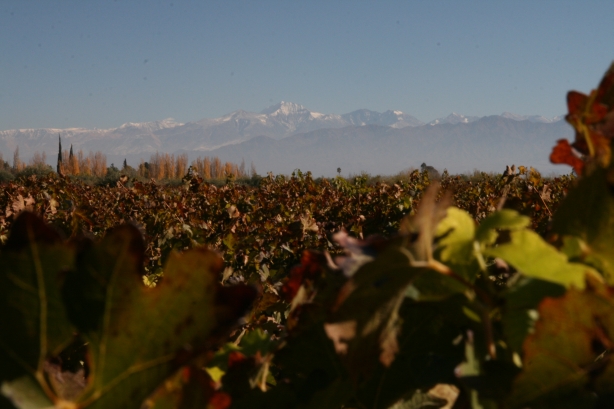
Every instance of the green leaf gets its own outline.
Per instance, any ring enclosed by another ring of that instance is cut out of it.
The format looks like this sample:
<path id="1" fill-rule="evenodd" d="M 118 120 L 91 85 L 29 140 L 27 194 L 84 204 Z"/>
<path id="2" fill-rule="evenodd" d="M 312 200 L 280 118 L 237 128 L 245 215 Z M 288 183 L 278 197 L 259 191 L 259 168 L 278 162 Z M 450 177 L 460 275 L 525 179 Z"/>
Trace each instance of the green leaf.
<path id="1" fill-rule="evenodd" d="M 528 230 L 517 230 L 510 233 L 511 241 L 493 248 L 486 249 L 484 254 L 494 257 L 499 257 L 513 266 L 527 277 L 532 277 L 560 284 L 566 287 L 574 286 L 579 289 L 583 289 L 585 285 L 585 278 L 588 273 L 598 277 L 598 272 L 583 264 L 569 262 L 566 256 L 547 243 L 535 232 Z"/>
<path id="2" fill-rule="evenodd" d="M 503 209 L 493 213 L 481 221 L 481 222 L 476 231 L 475 237 L 478 242 L 489 245 L 493 243 L 497 239 L 497 234 L 495 230 L 499 229 L 506 230 L 516 230 L 524 228 L 530 225 L 531 220 L 528 216 L 520 215 L 516 210 L 507 209 Z"/>
<path id="3" fill-rule="evenodd" d="M 172 252 L 164 269 L 165 275 L 155 288 L 146 288 L 142 283 L 142 242 L 139 231 L 130 226 L 122 226 L 107 235 L 100 244 L 87 249 L 80 254 L 77 272 L 67 278 L 64 294 L 72 317 L 89 343 L 91 373 L 86 391 L 77 401 L 84 407 L 107 408 L 120 401 L 126 407 L 138 407 L 155 388 L 178 367 L 207 346 L 209 335 L 220 327 L 234 322 L 254 297 L 253 291 L 233 295 L 228 293 L 231 289 L 218 289 L 217 280 L 223 266 L 221 259 L 213 252 L 203 249 L 192 250 L 180 255 Z M 244 295 L 243 300 L 232 299 Z"/>
<path id="4" fill-rule="evenodd" d="M 606 169 L 598 168 L 580 180 L 575 188 L 571 189 L 565 200 L 561 204 L 555 213 L 552 225 L 552 231 L 563 236 L 569 235 L 578 237 L 583 241 L 585 247 L 583 252 L 586 257 L 585 262 L 599 268 L 608 283 L 614 284 L 614 225 L 614 198 L 611 179 L 614 172 L 614 168 Z"/>
<path id="5" fill-rule="evenodd" d="M 1 390 L 2 394 L 8 398 L 20 409 L 47 409 L 53 407 L 53 403 L 40 387 L 40 386 L 31 376 L 24 376 L 2 384 Z"/>
<path id="6" fill-rule="evenodd" d="M 0 256 L 0 321 L 4 327 L 0 335 L 0 381 L 11 380 L 26 374 L 44 382 L 44 365 L 46 360 L 58 354 L 73 338 L 73 329 L 66 317 L 66 312 L 62 302 L 58 286 L 62 273 L 73 267 L 73 250 L 62 243 L 58 235 L 33 214 L 24 212 L 18 217 L 13 226 L 10 237 Z M 54 394 L 51 390 L 47 389 L 48 394 Z"/>
<path id="7" fill-rule="evenodd" d="M 442 300 L 456 293 L 464 293 L 468 290 L 466 286 L 461 283 L 457 280 L 451 277 L 432 270 L 423 270 L 415 278 L 409 286 L 406 292 L 406 296 L 417 301 L 433 301 Z"/>
<path id="8" fill-rule="evenodd" d="M 470 282 L 474 281 L 480 269 L 479 263 L 476 257 L 474 243 L 475 237 L 475 223 L 472 217 L 465 211 L 455 207 L 449 207 L 445 218 L 437 225 L 436 237 L 442 237 L 438 244 L 442 248 L 438 252 L 438 258 L 445 264 L 458 274 Z"/>

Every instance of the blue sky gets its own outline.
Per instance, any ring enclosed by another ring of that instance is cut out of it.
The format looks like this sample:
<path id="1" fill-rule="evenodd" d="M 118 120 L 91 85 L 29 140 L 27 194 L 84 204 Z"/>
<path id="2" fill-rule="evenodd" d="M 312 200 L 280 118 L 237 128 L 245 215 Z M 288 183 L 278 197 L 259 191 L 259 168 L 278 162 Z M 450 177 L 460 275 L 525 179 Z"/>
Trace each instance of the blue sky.
<path id="1" fill-rule="evenodd" d="M 1 0 L 0 5 L 0 129 L 51 127 L 116 127 L 126 122 L 144 122 L 172 117 L 182 122 L 214 117 L 239 109 L 256 112 L 282 100 L 299 103 L 314 111 L 340 114 L 363 108 L 381 111 L 389 109 L 401 110 L 426 122 L 453 112 L 481 116 L 507 112 L 555 116 L 566 112 L 565 95 L 570 88 L 586 92 L 595 87 L 614 57 L 614 1 L 519 1 L 439 1 L 435 0 L 377 1 L 103 1 Z"/>

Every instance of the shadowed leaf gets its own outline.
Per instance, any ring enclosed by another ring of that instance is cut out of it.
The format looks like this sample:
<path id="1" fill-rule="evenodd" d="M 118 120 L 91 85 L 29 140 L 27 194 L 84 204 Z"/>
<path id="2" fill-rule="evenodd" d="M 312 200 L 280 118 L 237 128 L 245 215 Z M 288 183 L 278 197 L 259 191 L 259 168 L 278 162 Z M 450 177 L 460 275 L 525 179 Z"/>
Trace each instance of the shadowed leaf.
<path id="1" fill-rule="evenodd" d="M 600 269 L 608 283 L 614 284 L 614 225 L 614 184 L 612 178 L 614 168 L 608 169 L 597 169 L 589 175 L 582 178 L 574 189 L 570 191 L 566 199 L 555 213 L 552 227 L 554 232 L 563 235 L 575 236 L 581 239 L 586 247 L 579 256 L 581 260 Z"/>
<path id="2" fill-rule="evenodd" d="M 83 336 L 89 341 L 91 374 L 90 383 L 80 401 L 84 407 L 104 408 L 119 400 L 129 407 L 139 405 L 157 385 L 179 366 L 207 346 L 208 338 L 221 325 L 227 325 L 244 312 L 244 303 L 250 303 L 256 293 L 248 291 L 236 307 L 226 305 L 229 297 L 218 291 L 217 277 L 223 268 L 223 263 L 215 253 L 202 249 L 171 255 L 164 269 L 164 279 L 154 288 L 146 288 L 141 281 L 142 244 L 138 230 L 125 226 L 107 235 L 99 245 L 89 248 L 81 255 L 78 274 L 83 276 L 72 281 L 73 286 L 65 292 L 65 297 L 77 324 L 86 323 Z M 80 298 L 76 297 L 80 290 L 89 296 Z M 91 299 L 97 300 L 99 306 L 92 308 Z M 87 314 L 88 320 L 83 320 L 83 314 Z"/>
<path id="3" fill-rule="evenodd" d="M 539 319 L 535 327 L 535 332 L 527 337 L 524 344 L 524 368 L 515 381 L 513 392 L 508 401 L 508 408 L 523 408 L 529 406 L 533 408 L 553 407 L 564 408 L 591 408 L 598 396 L 614 396 L 614 362 L 611 355 L 611 349 L 614 344 L 614 300 L 611 289 L 607 289 L 597 282 L 593 282 L 584 292 L 572 288 L 561 298 L 546 298 L 539 306 Z"/>
<path id="4" fill-rule="evenodd" d="M 24 212 L 16 220 L 10 237 L 0 256 L 0 321 L 3 327 L 0 337 L 0 381 L 13 379 L 26 374 L 40 381 L 44 380 L 44 368 L 46 360 L 58 354 L 72 339 L 73 329 L 66 317 L 65 307 L 62 303 L 59 288 L 63 273 L 73 267 L 73 250 L 61 242 L 58 235 L 33 214 Z M 48 393 L 53 394 L 51 390 L 47 389 Z"/>

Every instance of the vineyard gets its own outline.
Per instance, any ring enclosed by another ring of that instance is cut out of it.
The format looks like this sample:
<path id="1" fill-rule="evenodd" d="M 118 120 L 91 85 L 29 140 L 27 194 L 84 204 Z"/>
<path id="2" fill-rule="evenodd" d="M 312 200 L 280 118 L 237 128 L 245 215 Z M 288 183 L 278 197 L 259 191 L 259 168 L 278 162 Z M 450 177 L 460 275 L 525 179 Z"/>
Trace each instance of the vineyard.
<path id="1" fill-rule="evenodd" d="M 370 183 L 367 177 L 319 179 L 297 170 L 290 176 L 264 176 L 256 186 L 236 183 L 230 176 L 222 186 L 203 180 L 204 169 L 190 168 L 180 183 L 166 185 L 120 174 L 112 186 L 90 185 L 68 175 L 24 176 L 4 184 L 0 198 L 0 356 L 1 408 L 331 408 L 614 408 L 614 294 L 614 165 L 610 151 L 614 134 L 614 64 L 597 89 L 587 96 L 573 91 L 568 95 L 569 121 L 577 131 L 575 142 L 558 141 L 550 160 L 572 166 L 575 175 L 545 178 L 532 168 L 508 166 L 504 173 L 470 178 L 444 173 L 432 181 L 427 171 L 415 171 L 396 181 Z"/>

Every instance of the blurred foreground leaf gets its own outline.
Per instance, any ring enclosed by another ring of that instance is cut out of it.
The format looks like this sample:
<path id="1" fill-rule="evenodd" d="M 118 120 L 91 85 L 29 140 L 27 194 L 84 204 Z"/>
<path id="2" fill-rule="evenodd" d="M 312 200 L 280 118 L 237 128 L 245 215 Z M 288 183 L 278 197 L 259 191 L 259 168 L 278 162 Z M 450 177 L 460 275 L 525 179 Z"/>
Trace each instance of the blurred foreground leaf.
<path id="1" fill-rule="evenodd" d="M 2 254 L 3 273 L 0 279 L 13 286 L 12 297 L 2 297 L 2 314 L 15 313 L 18 319 L 3 316 L 3 323 L 10 319 L 15 320 L 15 331 L 3 331 L 0 339 L 4 359 L 8 364 L 0 369 L 1 380 L 10 380 L 24 373 L 36 380 L 36 384 L 56 406 L 66 405 L 75 408 L 137 408 L 168 377 L 194 357 L 211 347 L 217 336 L 223 336 L 243 313 L 255 297 L 255 291 L 247 286 L 222 287 L 217 283 L 223 264 L 220 257 L 212 251 L 201 249 L 171 255 L 164 269 L 164 279 L 154 288 L 147 288 L 142 284 L 144 246 L 139 231 L 130 225 L 122 226 L 108 233 L 99 244 L 83 242 L 73 263 L 71 247 L 55 238 L 34 215 L 22 214 L 24 223 L 16 222 L 10 239 Z M 56 357 L 62 347 L 71 340 L 75 330 L 87 343 L 86 365 L 89 371 L 85 388 L 74 399 L 41 374 L 47 361 Z M 66 272 L 62 280 L 59 271 Z"/>
<path id="2" fill-rule="evenodd" d="M 611 407 L 614 402 L 614 360 L 612 360 L 612 348 L 614 344 L 614 300 L 612 290 L 594 281 L 583 291 L 571 288 L 562 298 L 547 298 L 539 305 L 539 319 L 536 324 L 534 333 L 528 336 L 524 343 L 524 368 L 515 381 L 512 393 L 508 401 L 508 408 L 590 408 L 599 401 L 600 407 Z"/>

